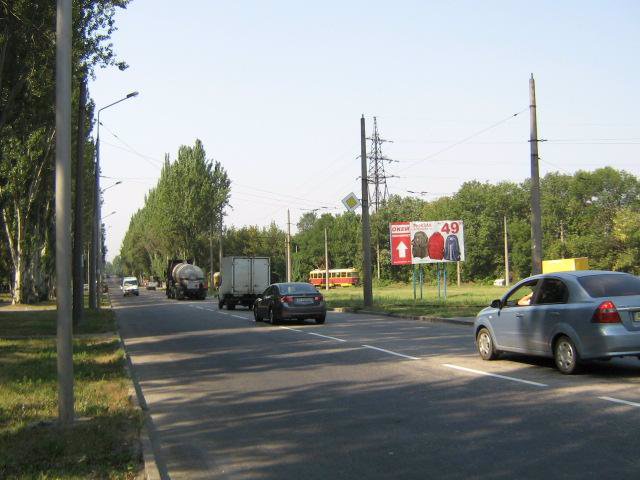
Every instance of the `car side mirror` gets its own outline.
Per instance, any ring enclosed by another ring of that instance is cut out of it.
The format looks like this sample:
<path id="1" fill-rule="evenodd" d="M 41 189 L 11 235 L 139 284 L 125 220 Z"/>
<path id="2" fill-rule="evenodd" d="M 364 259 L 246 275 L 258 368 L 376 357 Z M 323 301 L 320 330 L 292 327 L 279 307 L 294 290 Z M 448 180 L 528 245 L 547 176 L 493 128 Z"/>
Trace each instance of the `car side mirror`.
<path id="1" fill-rule="evenodd" d="M 496 299 L 492 301 L 490 305 L 493 308 L 500 309 L 502 308 L 502 304 L 500 299 Z"/>

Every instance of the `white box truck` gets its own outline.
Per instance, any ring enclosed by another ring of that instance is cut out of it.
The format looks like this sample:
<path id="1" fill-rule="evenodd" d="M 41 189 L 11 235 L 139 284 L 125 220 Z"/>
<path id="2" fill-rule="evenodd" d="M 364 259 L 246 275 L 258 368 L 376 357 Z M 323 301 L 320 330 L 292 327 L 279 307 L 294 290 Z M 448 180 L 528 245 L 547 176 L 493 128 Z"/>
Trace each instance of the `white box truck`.
<path id="1" fill-rule="evenodd" d="M 221 309 L 225 306 L 230 310 L 234 309 L 236 305 L 242 305 L 252 308 L 255 299 L 267 289 L 271 282 L 270 257 L 227 256 L 222 258 L 218 296 L 219 308 Z"/>

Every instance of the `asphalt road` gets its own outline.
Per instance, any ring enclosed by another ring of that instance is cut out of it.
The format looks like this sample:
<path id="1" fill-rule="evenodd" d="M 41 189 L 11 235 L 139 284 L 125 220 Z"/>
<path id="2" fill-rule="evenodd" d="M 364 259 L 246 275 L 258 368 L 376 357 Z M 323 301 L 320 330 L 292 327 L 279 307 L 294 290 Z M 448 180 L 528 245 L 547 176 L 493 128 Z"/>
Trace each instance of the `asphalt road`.
<path id="1" fill-rule="evenodd" d="M 354 479 L 369 478 L 418 479 L 512 479 L 516 478 L 637 479 L 640 475 L 640 362 L 636 358 L 589 364 L 581 375 L 563 376 L 553 368 L 552 360 L 511 355 L 492 362 L 481 361 L 475 351 L 471 327 L 366 315 L 329 313 L 325 325 L 295 323 L 278 326 L 253 322 L 252 311 L 219 311 L 214 301 L 168 301 L 162 292 L 141 291 L 140 297 L 112 296 L 120 328 L 153 421 L 152 432 L 159 469 L 165 479 Z"/>

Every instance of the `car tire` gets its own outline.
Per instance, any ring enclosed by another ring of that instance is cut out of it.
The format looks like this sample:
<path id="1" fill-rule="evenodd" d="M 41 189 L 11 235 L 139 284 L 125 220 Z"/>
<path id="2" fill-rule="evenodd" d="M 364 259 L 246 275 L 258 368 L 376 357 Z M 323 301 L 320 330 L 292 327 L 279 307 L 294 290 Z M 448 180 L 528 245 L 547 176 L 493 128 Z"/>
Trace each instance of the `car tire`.
<path id="1" fill-rule="evenodd" d="M 498 357 L 498 353 L 495 347 L 495 344 L 491 335 L 488 329 L 483 327 L 478 332 L 476 338 L 476 343 L 477 349 L 479 354 L 482 359 L 488 361 L 496 359 Z"/>
<path id="2" fill-rule="evenodd" d="M 253 313 L 255 321 L 258 322 L 263 320 L 263 318 L 259 315 L 258 310 L 258 309 L 254 307 L 253 309 Z"/>
<path id="3" fill-rule="evenodd" d="M 272 308 L 270 308 L 269 311 L 269 321 L 272 325 L 276 325 L 279 323 L 279 319 L 278 317 Z"/>
<path id="4" fill-rule="evenodd" d="M 230 310 L 235 310 L 235 304 L 231 303 L 228 303 L 227 305 L 227 309 Z"/>
<path id="5" fill-rule="evenodd" d="M 218 305 L 219 310 L 222 310 L 224 306 L 224 300 L 219 300 Z"/>
<path id="6" fill-rule="evenodd" d="M 326 320 L 326 314 L 324 314 L 315 318 L 315 323 L 318 324 L 324 324 Z"/>
<path id="7" fill-rule="evenodd" d="M 580 363 L 580 357 L 577 349 L 573 341 L 568 336 L 562 335 L 555 341 L 553 351 L 555 364 L 559 371 L 564 374 L 568 375 L 576 373 L 579 369 Z"/>

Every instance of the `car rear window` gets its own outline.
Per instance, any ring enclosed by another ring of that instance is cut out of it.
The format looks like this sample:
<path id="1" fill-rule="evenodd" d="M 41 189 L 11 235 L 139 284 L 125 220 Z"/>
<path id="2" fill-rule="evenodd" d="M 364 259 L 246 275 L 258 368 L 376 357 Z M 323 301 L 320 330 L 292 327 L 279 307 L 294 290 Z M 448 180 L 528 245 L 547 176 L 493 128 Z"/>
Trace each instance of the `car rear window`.
<path id="1" fill-rule="evenodd" d="M 609 274 L 600 274 L 598 275 L 592 275 L 578 278 L 578 281 L 592 298 L 623 296 L 640 295 L 640 278 L 631 275 Z"/>
<path id="2" fill-rule="evenodd" d="M 279 286 L 280 293 L 284 295 L 317 293 L 317 289 L 311 284 L 300 283 L 298 284 L 284 284 Z"/>

